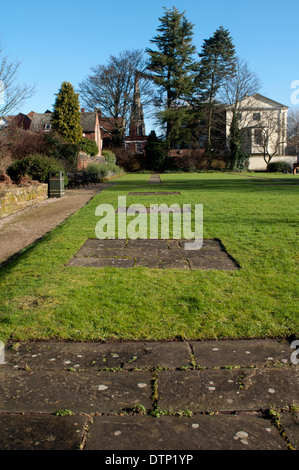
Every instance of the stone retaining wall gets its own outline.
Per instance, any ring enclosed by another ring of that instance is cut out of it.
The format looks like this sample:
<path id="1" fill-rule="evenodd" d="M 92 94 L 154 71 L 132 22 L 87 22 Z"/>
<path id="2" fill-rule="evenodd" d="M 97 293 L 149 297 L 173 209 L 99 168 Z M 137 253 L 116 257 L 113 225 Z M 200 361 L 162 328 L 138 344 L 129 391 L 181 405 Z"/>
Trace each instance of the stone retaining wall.
<path id="1" fill-rule="evenodd" d="M 14 213 L 27 207 L 42 201 L 48 198 L 48 184 L 36 184 L 28 186 L 0 189 L 0 219 L 10 215 Z"/>

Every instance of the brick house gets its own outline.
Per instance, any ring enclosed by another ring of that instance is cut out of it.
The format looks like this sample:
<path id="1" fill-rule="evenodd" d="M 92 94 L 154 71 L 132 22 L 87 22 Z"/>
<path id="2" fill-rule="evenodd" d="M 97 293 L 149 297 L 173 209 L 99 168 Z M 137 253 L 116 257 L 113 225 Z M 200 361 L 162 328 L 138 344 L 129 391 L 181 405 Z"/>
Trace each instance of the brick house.
<path id="1" fill-rule="evenodd" d="M 31 123 L 31 119 L 26 115 L 22 113 L 20 113 L 15 116 L 4 116 L 6 117 L 0 119 L 0 130 L 4 129 L 10 125 L 14 125 L 18 128 L 26 130 L 29 130 Z"/>
<path id="2" fill-rule="evenodd" d="M 113 145 L 114 138 L 115 132 L 115 126 L 112 118 L 107 118 L 102 116 L 100 112 L 99 113 L 99 118 L 100 126 L 102 141 L 102 149 L 108 149 L 112 147 Z M 122 119 L 120 116 L 118 119 L 118 127 L 121 128 L 122 126 Z"/>
<path id="3" fill-rule="evenodd" d="M 86 112 L 84 108 L 81 108 L 81 126 L 83 130 L 83 137 L 87 138 L 91 140 L 95 141 L 99 149 L 98 156 L 101 156 L 102 144 L 102 136 L 100 123 L 99 114 L 97 110 L 92 112 Z"/>
<path id="4" fill-rule="evenodd" d="M 99 156 L 101 155 L 102 143 L 101 132 L 98 111 L 90 112 L 86 112 L 82 107 L 81 112 L 81 126 L 83 130 L 82 138 L 83 137 L 87 138 L 96 142 L 99 149 Z M 52 113 L 48 110 L 44 113 L 38 113 L 31 111 L 27 116 L 30 122 L 26 129 L 32 132 L 37 132 L 41 131 L 48 132 L 52 130 L 52 123 L 51 125 Z"/>

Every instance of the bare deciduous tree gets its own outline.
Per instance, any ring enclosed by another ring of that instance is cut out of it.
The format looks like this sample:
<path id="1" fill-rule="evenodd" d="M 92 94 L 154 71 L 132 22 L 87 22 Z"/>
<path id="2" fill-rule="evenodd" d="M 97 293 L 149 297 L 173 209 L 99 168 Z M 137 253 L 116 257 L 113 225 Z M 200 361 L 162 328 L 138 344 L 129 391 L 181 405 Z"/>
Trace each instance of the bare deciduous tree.
<path id="1" fill-rule="evenodd" d="M 120 53 L 118 57 L 111 55 L 109 59 L 107 65 L 98 65 L 91 68 L 92 74 L 79 84 L 80 98 L 90 111 L 100 107 L 103 116 L 107 118 L 114 127 L 119 139 L 122 140 L 128 125 L 133 97 L 136 71 L 144 70 L 146 65 L 142 50 L 137 50 L 129 51 L 127 50 Z M 140 77 L 140 92 L 143 102 L 142 102 L 144 110 L 151 100 L 151 96 L 149 92 L 149 80 Z"/>
<path id="2" fill-rule="evenodd" d="M 254 130 L 254 134 L 255 144 L 258 150 L 262 155 L 265 162 L 268 166 L 272 159 L 275 155 L 279 154 L 282 144 L 286 144 L 286 136 L 283 135 L 281 131 L 281 125 L 277 113 L 269 111 L 270 112 L 264 112 L 262 117 L 259 123 L 255 126 Z"/>
<path id="3" fill-rule="evenodd" d="M 13 61 L 10 61 L 7 56 L 3 56 L 2 50 L 0 50 L 0 117 L 6 116 L 16 110 L 22 103 L 33 95 L 35 87 L 33 86 L 17 83 L 17 77 L 21 66 L 21 62 L 17 60 Z"/>
<path id="4" fill-rule="evenodd" d="M 256 73 L 250 70 L 248 63 L 243 59 L 237 57 L 236 64 L 236 68 L 234 72 L 231 76 L 227 77 L 224 83 L 222 84 L 218 98 L 224 104 L 231 107 L 234 112 L 237 112 L 241 102 L 245 97 L 258 93 L 262 85 L 260 80 Z"/>
<path id="5" fill-rule="evenodd" d="M 294 154 L 299 154 L 299 107 L 294 107 L 296 108 L 291 108 L 288 113 L 288 147 L 289 153 Z"/>

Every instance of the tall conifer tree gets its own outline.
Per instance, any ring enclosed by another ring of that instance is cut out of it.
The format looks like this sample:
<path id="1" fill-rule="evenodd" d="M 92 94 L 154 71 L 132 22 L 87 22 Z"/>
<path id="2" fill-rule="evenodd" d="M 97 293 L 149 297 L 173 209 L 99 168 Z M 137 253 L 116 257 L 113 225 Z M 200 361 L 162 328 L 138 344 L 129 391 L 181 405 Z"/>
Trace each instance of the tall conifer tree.
<path id="1" fill-rule="evenodd" d="M 166 137 L 170 146 L 171 135 L 178 133 L 174 131 L 175 121 L 181 121 L 177 119 L 173 119 L 174 114 L 177 115 L 184 106 L 184 102 L 192 92 L 196 64 L 194 60 L 195 47 L 192 43 L 193 33 L 193 26 L 186 18 L 183 11 L 181 14 L 174 6 L 172 10 L 164 8 L 165 14 L 159 20 L 161 25 L 157 28 L 158 34 L 150 41 L 157 46 L 157 50 L 147 49 L 146 51 L 150 57 L 148 69 L 152 74 L 153 81 L 159 88 L 161 96 L 161 102 L 164 109 L 160 114 L 160 121 L 166 124 Z M 182 112 L 186 113 L 186 109 Z"/>
<path id="2" fill-rule="evenodd" d="M 205 40 L 200 55 L 199 73 L 196 80 L 197 92 L 197 97 L 199 102 L 204 104 L 207 111 L 207 150 L 209 155 L 212 149 L 212 127 L 213 109 L 216 96 L 224 80 L 230 75 L 234 74 L 236 65 L 235 49 L 229 31 L 220 26 L 210 38 Z"/>
<path id="3" fill-rule="evenodd" d="M 82 133 L 83 131 L 80 122 L 80 114 L 79 95 L 75 93 L 72 84 L 68 82 L 63 82 L 58 94 L 56 96 L 56 100 L 54 105 L 54 109 L 51 122 L 53 129 L 57 131 L 66 141 L 73 143 L 79 143 L 82 139 Z"/>

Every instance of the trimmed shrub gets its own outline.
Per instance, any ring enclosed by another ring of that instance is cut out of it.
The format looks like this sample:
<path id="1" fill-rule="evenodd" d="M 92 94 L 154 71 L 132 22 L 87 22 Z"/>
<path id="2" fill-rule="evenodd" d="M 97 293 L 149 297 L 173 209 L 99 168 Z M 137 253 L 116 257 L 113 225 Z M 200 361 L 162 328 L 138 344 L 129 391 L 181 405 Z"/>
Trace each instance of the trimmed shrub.
<path id="1" fill-rule="evenodd" d="M 276 161 L 278 162 L 270 162 L 267 167 L 267 171 L 270 172 L 276 172 L 291 173 L 292 171 L 292 166 L 290 163 L 281 161 Z"/>
<path id="2" fill-rule="evenodd" d="M 77 144 L 69 143 L 64 143 L 61 145 L 60 152 L 60 158 L 65 161 L 72 166 L 76 166 L 78 158 L 78 153 L 80 148 Z"/>
<path id="3" fill-rule="evenodd" d="M 117 165 L 112 163 L 107 163 L 106 166 L 108 168 L 108 172 L 114 173 L 117 174 L 121 173 L 124 170 Z"/>
<path id="4" fill-rule="evenodd" d="M 118 166 L 118 165 L 110 163 L 105 164 L 93 163 L 89 163 L 87 167 L 86 172 L 89 174 L 94 174 L 101 175 L 102 178 L 105 178 L 109 173 L 110 172 L 116 174 L 123 172 L 123 169 Z"/>
<path id="5" fill-rule="evenodd" d="M 98 155 L 99 151 L 98 147 L 95 141 L 91 140 L 87 138 L 83 138 L 81 142 L 80 143 L 80 149 L 84 152 L 91 156 L 95 156 Z"/>
<path id="6" fill-rule="evenodd" d="M 101 175 L 101 177 L 106 177 L 108 174 L 109 170 L 106 164 L 91 163 L 87 165 L 86 171 L 88 174 L 92 174 Z"/>
<path id="7" fill-rule="evenodd" d="M 43 154 L 34 154 L 26 157 L 20 160 L 14 162 L 7 170 L 8 175 L 15 181 L 19 181 L 22 177 L 26 176 L 30 176 L 34 180 L 36 180 L 42 183 L 48 182 L 48 173 L 51 171 L 64 171 L 65 186 L 68 181 L 64 168 L 62 164 L 52 157 L 49 157 Z"/>
<path id="8" fill-rule="evenodd" d="M 102 150 L 102 155 L 107 163 L 116 164 L 116 155 L 110 150 Z"/>

